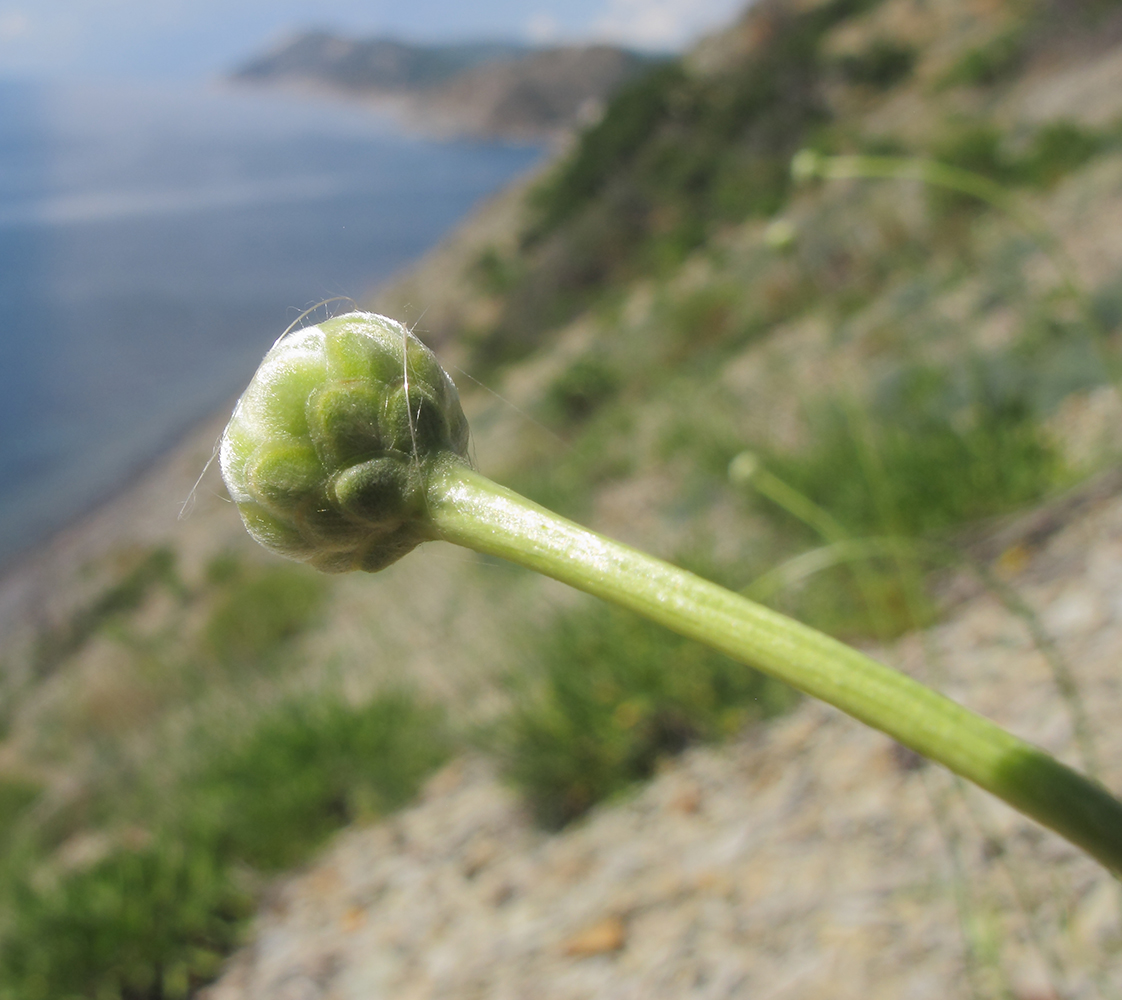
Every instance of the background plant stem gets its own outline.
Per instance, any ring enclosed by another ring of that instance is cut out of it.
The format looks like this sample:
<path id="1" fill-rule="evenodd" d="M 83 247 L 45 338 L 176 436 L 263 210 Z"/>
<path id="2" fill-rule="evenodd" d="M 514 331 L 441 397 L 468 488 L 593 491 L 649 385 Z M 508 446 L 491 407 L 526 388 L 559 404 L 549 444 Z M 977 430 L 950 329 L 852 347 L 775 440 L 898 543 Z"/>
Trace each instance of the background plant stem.
<path id="1" fill-rule="evenodd" d="M 645 616 L 685 636 L 704 643 L 832 705 L 977 784 L 1087 851 L 1115 874 L 1122 873 L 1122 805 L 1106 789 L 987 720 L 900 673 L 827 636 L 676 567 L 579 526 L 498 485 L 453 459 L 434 466 L 429 478 L 428 500 L 433 536 L 518 563 Z"/>
<path id="2" fill-rule="evenodd" d="M 1060 278 L 1063 294 L 1075 302 L 1086 325 L 1099 342 L 1103 362 L 1114 388 L 1122 394 L 1122 373 L 1111 350 L 1110 335 L 1097 315 L 1078 276 L 1078 267 L 1064 246 L 1043 220 L 1030 210 L 1003 185 L 983 175 L 951 165 L 928 159 L 858 155 L 841 155 L 822 158 L 817 168 L 823 178 L 833 180 L 858 179 L 916 180 L 928 185 L 973 197 L 1003 213 L 1025 231 L 1049 257 Z"/>

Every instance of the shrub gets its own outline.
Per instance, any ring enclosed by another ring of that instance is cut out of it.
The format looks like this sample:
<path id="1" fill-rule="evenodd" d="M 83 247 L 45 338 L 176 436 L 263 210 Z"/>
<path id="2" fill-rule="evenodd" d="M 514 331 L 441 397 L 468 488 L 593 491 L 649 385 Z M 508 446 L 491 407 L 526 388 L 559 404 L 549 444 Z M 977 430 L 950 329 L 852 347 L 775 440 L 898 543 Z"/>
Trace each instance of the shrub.
<path id="1" fill-rule="evenodd" d="M 616 395 L 621 385 L 621 374 L 602 358 L 595 355 L 587 355 L 578 359 L 563 371 L 547 388 L 544 401 L 547 413 L 567 424 L 572 424 L 585 420 Z"/>
<path id="2" fill-rule="evenodd" d="M 823 35 L 841 20 L 869 6 L 869 0 L 831 0 L 800 12 L 777 4 L 766 12 L 770 40 L 752 57 L 716 74 L 690 74 L 679 61 L 666 62 L 619 91 L 599 123 L 584 133 L 571 152 L 531 196 L 531 220 L 523 236 L 525 269 L 510 289 L 495 328 L 478 343 L 476 360 L 484 366 L 506 363 L 531 351 L 544 331 L 570 320 L 614 284 L 674 266 L 702 242 L 717 224 L 776 213 L 790 188 L 789 162 L 810 129 L 823 125 L 831 116 L 821 93 L 822 68 L 818 47 Z"/>
<path id="3" fill-rule="evenodd" d="M 1035 135 L 1031 146 L 1021 163 L 1020 172 L 1025 182 L 1044 187 L 1053 185 L 1066 174 L 1080 167 L 1102 150 L 1106 143 L 1105 137 L 1069 121 L 1060 120 L 1046 124 Z"/>
<path id="4" fill-rule="evenodd" d="M 1022 65 L 1027 50 L 1027 36 L 1024 28 L 1019 26 L 999 35 L 979 46 L 969 49 L 959 57 L 941 81 L 944 86 L 992 86 L 1012 76 Z"/>
<path id="5" fill-rule="evenodd" d="M 1016 179 L 1016 169 L 1003 148 L 1004 136 L 998 128 L 988 123 L 969 122 L 951 130 L 936 144 L 934 155 L 936 160 L 998 180 L 1009 182 Z"/>
<path id="6" fill-rule="evenodd" d="M 508 777 L 526 797 L 538 821 L 548 828 L 561 827 L 601 800 L 650 775 L 661 757 L 679 752 L 695 740 L 725 737 L 750 720 L 774 715 L 793 704 L 794 693 L 782 684 L 626 612 L 594 604 L 560 616 L 536 639 L 532 655 L 539 668 L 531 685 L 515 689 L 515 706 L 494 735 Z"/>
<path id="7" fill-rule="evenodd" d="M 425 776 L 448 757 L 449 746 L 439 711 L 420 705 L 406 693 L 391 693 L 356 708 L 335 697 L 285 703 L 257 725 L 248 738 L 217 749 L 182 792 L 191 805 L 192 821 L 205 827 L 221 847 L 221 853 L 261 870 L 276 870 L 298 863 L 333 830 L 359 818 L 383 815 L 407 803 Z"/>
<path id="8" fill-rule="evenodd" d="M 507 292 L 517 284 L 520 276 L 520 261 L 502 254 L 497 248 L 491 246 L 482 251 L 470 267 L 469 274 L 480 289 L 487 294 L 500 295 Z"/>
<path id="9" fill-rule="evenodd" d="M 686 79 L 680 61 L 675 60 L 655 66 L 646 73 L 621 87 L 609 104 L 602 119 L 582 135 L 577 149 L 535 193 L 531 201 L 539 219 L 531 233 L 548 232 L 570 218 L 634 157 L 670 110 L 672 93 Z"/>
<path id="10" fill-rule="evenodd" d="M 217 972 L 223 956 L 237 944 L 239 924 L 251 913 L 252 899 L 236 887 L 227 863 L 205 843 L 164 838 L 135 850 L 119 849 L 86 870 L 68 873 L 49 886 L 37 886 L 29 879 L 19 882 L 14 898 L 15 924 L 0 950 L 0 996 L 14 1000 L 176 1000 L 187 996 Z"/>
<path id="11" fill-rule="evenodd" d="M 958 373 L 921 366 L 907 370 L 881 390 L 879 401 L 863 413 L 836 402 L 823 405 L 814 420 L 813 444 L 801 454 L 775 457 L 768 462 L 783 479 L 827 510 L 855 536 L 883 533 L 921 534 L 950 528 L 976 519 L 1012 510 L 1036 500 L 1063 479 L 1063 461 L 1036 421 L 1028 387 L 1002 380 L 1002 365 L 978 366 Z"/>
<path id="12" fill-rule="evenodd" d="M 228 667 L 266 666 L 287 640 L 303 632 L 317 619 L 326 595 L 326 585 L 323 579 L 305 568 L 281 565 L 244 572 L 234 568 L 222 569 L 227 582 L 210 614 L 203 633 L 204 648 L 217 662 Z"/>
<path id="13" fill-rule="evenodd" d="M 878 90 L 887 90 L 910 75 L 914 67 L 916 55 L 913 47 L 901 45 L 888 39 L 877 39 L 863 52 L 844 55 L 837 60 L 838 69 L 849 83 L 871 87 Z"/>
<path id="14" fill-rule="evenodd" d="M 1096 290 L 1092 302 L 1095 317 L 1107 331 L 1114 331 L 1122 326 L 1122 275 L 1116 275 L 1114 279 Z"/>
<path id="15" fill-rule="evenodd" d="M 276 707 L 246 733 L 213 736 L 194 769 L 173 784 L 114 798 L 91 811 L 119 822 L 128 812 L 139 813 L 151 829 L 113 837 L 115 845 L 107 855 L 85 868 L 22 864 L 11 876 L 7 902 L 11 916 L 0 946 L 0 999 L 5 1000 L 172 1000 L 188 996 L 216 974 L 224 957 L 239 943 L 242 926 L 255 907 L 254 874 L 298 864 L 333 831 L 358 817 L 381 815 L 408 802 L 425 776 L 446 758 L 448 746 L 440 714 L 403 693 L 391 693 L 356 707 L 332 696 L 306 699 Z"/>
<path id="16" fill-rule="evenodd" d="M 5 846 L 16 824 L 26 809 L 37 800 L 43 788 L 37 783 L 24 778 L 4 777 L 0 779 L 0 849 Z"/>

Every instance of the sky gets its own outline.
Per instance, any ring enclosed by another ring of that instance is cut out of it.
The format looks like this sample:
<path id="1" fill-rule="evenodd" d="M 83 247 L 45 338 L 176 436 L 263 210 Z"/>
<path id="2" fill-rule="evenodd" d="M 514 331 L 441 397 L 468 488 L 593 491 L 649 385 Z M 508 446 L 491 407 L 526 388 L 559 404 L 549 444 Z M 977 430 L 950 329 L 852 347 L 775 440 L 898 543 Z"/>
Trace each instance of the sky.
<path id="1" fill-rule="evenodd" d="M 732 19 L 746 0 L 475 0 L 261 0 L 0 0 L 0 78 L 197 79 L 217 76 L 297 30 L 319 27 L 354 36 L 389 35 L 411 41 L 432 42 L 493 39 L 554 43 L 599 40 L 655 51 L 675 50 Z"/>

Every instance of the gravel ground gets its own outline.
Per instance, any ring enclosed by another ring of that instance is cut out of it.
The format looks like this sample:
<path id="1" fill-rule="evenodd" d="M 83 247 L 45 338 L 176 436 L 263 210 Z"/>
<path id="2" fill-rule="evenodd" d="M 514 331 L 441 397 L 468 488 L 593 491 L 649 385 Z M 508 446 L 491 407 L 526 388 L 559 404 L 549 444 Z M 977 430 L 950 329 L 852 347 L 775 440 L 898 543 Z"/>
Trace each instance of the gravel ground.
<path id="1" fill-rule="evenodd" d="M 609 804 L 558 835 L 539 833 L 484 760 L 458 760 L 434 779 L 420 802 L 387 822 L 342 834 L 312 865 L 277 884 L 258 918 L 252 942 L 236 955 L 204 1000 L 506 998 L 878 998 L 1012 997 L 1021 1000 L 1118 996 L 1122 989 L 1122 904 L 1117 883 L 1067 843 L 828 707 L 807 701 L 791 715 L 748 732 L 730 746 L 687 752 L 626 801 Z M 1122 499 L 1100 495 L 1035 550 L 1018 543 L 998 563 L 1028 601 L 1076 674 L 1107 785 L 1122 789 L 1122 733 L 1115 723 L 1122 698 Z M 983 592 L 962 603 L 948 621 L 881 654 L 1074 764 L 1071 715 L 1023 623 Z"/>

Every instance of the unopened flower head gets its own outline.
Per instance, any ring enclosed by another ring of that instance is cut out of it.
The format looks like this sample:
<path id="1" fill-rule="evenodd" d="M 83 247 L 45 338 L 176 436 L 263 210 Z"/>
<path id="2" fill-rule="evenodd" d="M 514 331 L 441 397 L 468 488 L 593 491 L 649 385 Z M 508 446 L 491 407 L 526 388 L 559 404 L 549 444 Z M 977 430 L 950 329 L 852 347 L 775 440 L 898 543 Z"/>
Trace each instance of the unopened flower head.
<path id="1" fill-rule="evenodd" d="M 392 563 L 428 537 L 424 530 L 425 478 L 433 460 L 467 461 L 468 427 L 454 385 L 431 352 L 397 321 L 371 313 L 351 313 L 284 336 L 268 353 L 235 410 L 221 441 L 220 460 L 223 478 L 249 532 L 268 549 L 334 573 L 355 569 L 374 571 Z"/>

